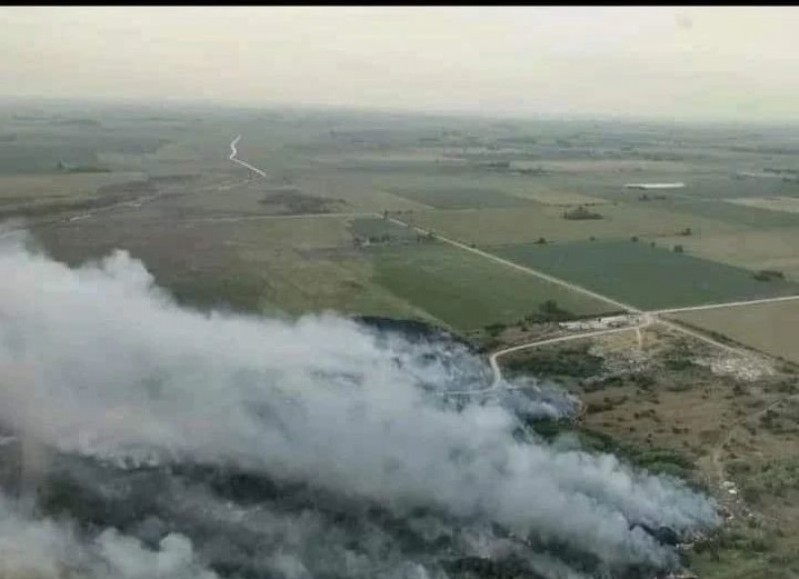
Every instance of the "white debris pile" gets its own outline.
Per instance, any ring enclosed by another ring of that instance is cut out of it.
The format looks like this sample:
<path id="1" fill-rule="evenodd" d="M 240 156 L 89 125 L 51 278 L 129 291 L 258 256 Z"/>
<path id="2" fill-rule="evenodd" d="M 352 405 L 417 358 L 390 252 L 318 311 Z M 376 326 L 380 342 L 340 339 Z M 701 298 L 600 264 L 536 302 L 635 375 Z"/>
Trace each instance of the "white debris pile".
<path id="1" fill-rule="evenodd" d="M 734 496 L 738 495 L 738 490 L 734 482 L 729 480 L 724 480 L 721 485 L 724 490 L 730 495 Z"/>
<path id="2" fill-rule="evenodd" d="M 631 315 L 625 314 L 623 315 L 599 317 L 590 319 L 559 323 L 560 328 L 572 331 L 601 330 L 619 328 L 636 325 L 640 323 L 640 317 L 636 315 Z"/>
<path id="3" fill-rule="evenodd" d="M 764 377 L 774 375 L 775 370 L 772 364 L 767 360 L 753 356 L 731 356 L 728 354 L 718 354 L 717 356 L 696 358 L 692 360 L 695 364 L 709 368 L 713 374 L 721 376 L 731 376 L 740 380 L 750 382 L 758 380 Z"/>
<path id="4" fill-rule="evenodd" d="M 641 372 L 649 368 L 652 364 L 651 356 L 647 352 L 631 347 L 620 348 L 617 346 L 597 341 L 588 350 L 589 354 L 603 359 L 603 366 L 607 373 L 613 375 L 620 375 Z"/>

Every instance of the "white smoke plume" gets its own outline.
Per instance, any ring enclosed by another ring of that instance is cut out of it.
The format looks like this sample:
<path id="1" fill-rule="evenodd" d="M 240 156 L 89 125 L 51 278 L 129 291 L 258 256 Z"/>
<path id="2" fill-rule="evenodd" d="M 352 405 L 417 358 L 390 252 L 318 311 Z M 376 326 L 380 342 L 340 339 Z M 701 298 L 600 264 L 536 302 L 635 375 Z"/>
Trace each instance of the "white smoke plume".
<path id="1" fill-rule="evenodd" d="M 440 364 L 422 362 L 424 351 L 399 339 L 381 340 L 354 322 L 331 315 L 305 317 L 294 323 L 253 317 L 181 309 L 159 288 L 143 265 L 120 250 L 100 262 L 71 269 L 30 248 L 22 235 L 5 235 L 0 252 L 0 422 L 61 451 L 116 460 L 163 461 L 188 459 L 204 463 L 233 464 L 286 481 L 300 481 L 348 497 L 373 501 L 399 514 L 420 507 L 437 509 L 456 519 L 500 524 L 515 534 L 555 542 L 590 554 L 609 566 L 641 563 L 664 564 L 673 555 L 633 522 L 669 526 L 678 531 L 717 524 L 715 509 L 707 499 L 673 479 L 634 472 L 613 457 L 520 442 L 513 435 L 515 417 L 501 405 L 471 405 L 455 413 L 427 390 L 451 388 L 452 372 Z M 144 577 L 139 547 L 111 534 L 99 544 L 129 577 Z M 287 577 L 308 577 L 296 552 L 275 553 L 273 566 Z M 177 538 L 162 546 L 175 556 L 188 556 L 189 548 Z M 477 372 L 471 383 L 458 387 L 475 390 L 486 386 Z M 542 401 L 541 414 L 552 413 L 551 401 Z M 44 526 L 41 541 L 57 541 Z M 154 564 L 170 565 L 168 557 Z"/>
<path id="2" fill-rule="evenodd" d="M 64 577 L 103 579 L 112 577 L 119 579 L 218 579 L 216 575 L 198 564 L 190 540 L 178 534 L 169 534 L 161 541 L 158 550 L 147 549 L 135 538 L 125 536 L 112 529 L 105 530 L 93 542 L 83 542 L 69 526 L 52 520 L 32 520 L 16 510 L 12 503 L 0 494 L 0 577 L 11 579 L 21 578 L 30 579 Z"/>

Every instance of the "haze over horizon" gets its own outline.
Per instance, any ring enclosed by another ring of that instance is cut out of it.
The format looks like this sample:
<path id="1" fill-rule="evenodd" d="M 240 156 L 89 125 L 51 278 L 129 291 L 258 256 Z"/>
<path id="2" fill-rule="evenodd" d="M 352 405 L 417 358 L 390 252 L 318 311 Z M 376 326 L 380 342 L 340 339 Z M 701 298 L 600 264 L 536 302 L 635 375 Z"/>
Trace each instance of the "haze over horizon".
<path id="1" fill-rule="evenodd" d="M 293 7 L 8 7 L 0 9 L 0 19 L 5 25 L 0 45 L 6 57 L 0 72 L 1 98 L 37 97 L 166 102 L 191 101 L 250 106 L 321 106 L 416 112 L 476 113 L 492 115 L 560 115 L 665 118 L 678 121 L 791 121 L 799 119 L 792 97 L 799 94 L 799 63 L 791 57 L 799 50 L 799 10 L 783 7 Z"/>

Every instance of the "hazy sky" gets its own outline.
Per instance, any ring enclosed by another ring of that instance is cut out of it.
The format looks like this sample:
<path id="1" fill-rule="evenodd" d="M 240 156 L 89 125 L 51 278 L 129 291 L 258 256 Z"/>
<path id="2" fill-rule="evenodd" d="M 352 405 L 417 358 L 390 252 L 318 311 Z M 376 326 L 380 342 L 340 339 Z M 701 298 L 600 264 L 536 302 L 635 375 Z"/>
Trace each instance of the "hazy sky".
<path id="1" fill-rule="evenodd" d="M 100 97 L 157 100 L 198 98 L 241 104 L 305 104 L 456 112 L 629 115 L 660 116 L 682 119 L 712 118 L 774 120 L 799 117 L 799 7 L 698 7 L 325 7 L 0 7 L 0 96 Z"/>

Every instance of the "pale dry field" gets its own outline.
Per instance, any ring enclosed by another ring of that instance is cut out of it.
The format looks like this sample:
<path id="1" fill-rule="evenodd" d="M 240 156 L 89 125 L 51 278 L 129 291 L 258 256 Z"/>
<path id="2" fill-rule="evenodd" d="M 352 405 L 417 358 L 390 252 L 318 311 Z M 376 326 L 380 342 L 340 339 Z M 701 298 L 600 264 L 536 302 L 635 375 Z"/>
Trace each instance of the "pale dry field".
<path id="1" fill-rule="evenodd" d="M 782 228 L 747 230 L 743 229 L 734 233 L 685 237 L 675 236 L 662 240 L 668 244 L 683 244 L 687 252 L 693 255 L 749 269 L 773 269 L 783 271 L 786 276 L 795 280 L 799 279 L 799 227 L 783 227 Z"/>
<path id="2" fill-rule="evenodd" d="M 778 197 L 752 198 L 743 198 L 727 199 L 728 202 L 739 205 L 777 211 L 792 213 L 799 213 L 799 198 L 779 196 Z"/>
<path id="3" fill-rule="evenodd" d="M 101 187 L 112 185 L 147 180 L 147 175 L 141 172 L 128 171 L 126 172 L 92 173 L 18 175 L 0 176 L 0 200 L 33 201 L 42 198 L 63 198 L 78 197 L 95 194 Z"/>
<path id="4" fill-rule="evenodd" d="M 685 322 L 703 329 L 720 333 L 740 343 L 771 355 L 781 357 L 799 364 L 799 299 L 791 301 L 768 303 L 737 307 L 678 313 L 670 315 L 673 319 Z"/>
<path id="5" fill-rule="evenodd" d="M 563 206 L 564 205 L 592 205 L 607 204 L 611 202 L 601 198 L 586 195 L 576 192 L 566 190 L 562 190 L 540 186 L 535 186 L 513 192 L 517 196 L 532 199 L 545 205 Z"/>

